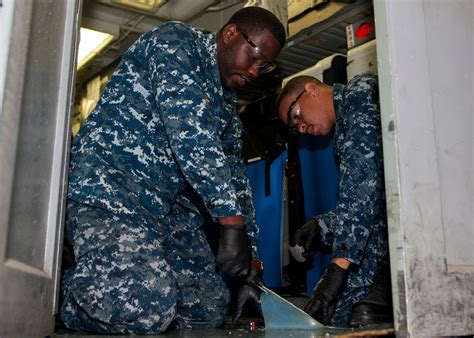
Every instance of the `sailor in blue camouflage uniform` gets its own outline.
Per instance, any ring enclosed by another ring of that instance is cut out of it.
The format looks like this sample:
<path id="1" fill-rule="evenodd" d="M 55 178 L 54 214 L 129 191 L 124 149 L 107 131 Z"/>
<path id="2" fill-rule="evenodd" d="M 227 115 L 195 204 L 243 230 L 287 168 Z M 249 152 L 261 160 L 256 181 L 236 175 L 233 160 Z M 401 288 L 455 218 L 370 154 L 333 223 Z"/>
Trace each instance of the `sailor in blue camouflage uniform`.
<path id="1" fill-rule="evenodd" d="M 258 232 L 250 191 L 243 164 L 240 158 L 242 125 L 235 109 L 236 101 L 235 89 L 246 84 L 261 74 L 274 68 L 273 63 L 285 42 L 285 31 L 279 20 L 269 11 L 254 6 L 237 11 L 219 32 L 209 34 L 179 22 L 166 23 L 143 35 L 123 56 L 97 106 L 81 128 L 72 145 L 67 206 L 66 237 L 73 247 L 76 264 L 65 272 L 62 282 L 60 317 L 68 328 L 103 333 L 161 333 L 171 326 L 179 328 L 216 327 L 222 324 L 228 312 L 229 292 L 222 278 L 222 272 L 242 283 L 237 294 L 242 304 L 252 297 L 246 284 L 257 258 L 256 239 Z M 200 197 L 211 215 L 219 224 L 219 249 L 215 257 L 201 228 L 203 220 L 196 207 L 186 195 L 192 188 Z"/>
<path id="2" fill-rule="evenodd" d="M 350 324 L 352 307 L 366 296 L 378 270 L 386 264 L 388 252 L 381 127 L 377 76 L 371 73 L 365 73 L 354 77 L 347 85 L 335 84 L 329 87 L 311 76 L 301 76 L 293 78 L 286 84 L 277 100 L 280 119 L 289 125 L 295 131 L 316 136 L 329 134 L 335 127 L 335 154 L 340 171 L 339 196 L 336 209 L 322 215 L 317 215 L 295 232 L 295 247 L 290 249 L 293 255 L 298 261 L 304 261 L 309 254 L 325 246 L 332 247 L 332 258 L 327 269 L 314 289 L 310 301 L 304 309 L 324 324 L 343 326 Z"/>

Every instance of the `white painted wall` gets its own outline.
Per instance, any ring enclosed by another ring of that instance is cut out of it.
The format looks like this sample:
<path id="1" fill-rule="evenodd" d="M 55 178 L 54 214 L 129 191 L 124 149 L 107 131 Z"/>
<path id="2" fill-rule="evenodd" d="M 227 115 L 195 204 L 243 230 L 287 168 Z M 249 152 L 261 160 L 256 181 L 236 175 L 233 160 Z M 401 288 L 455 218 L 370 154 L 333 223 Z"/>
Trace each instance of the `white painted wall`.
<path id="1" fill-rule="evenodd" d="M 473 134 L 473 20 L 474 2 L 470 0 L 374 0 L 374 6 L 377 35 L 377 48 L 381 101 L 385 167 L 395 323 L 398 335 L 425 336 L 469 335 L 474 333 L 474 299 L 471 294 L 474 282 L 473 227 Z"/>
<path id="2" fill-rule="evenodd" d="M 426 31 L 427 59 L 430 75 L 431 97 L 438 169 L 440 186 L 442 219 L 446 244 L 446 258 L 451 270 L 474 268 L 473 178 L 473 68 L 474 64 L 473 51 L 473 1 L 455 1 L 445 6 L 438 1 L 425 1 L 424 6 Z"/>

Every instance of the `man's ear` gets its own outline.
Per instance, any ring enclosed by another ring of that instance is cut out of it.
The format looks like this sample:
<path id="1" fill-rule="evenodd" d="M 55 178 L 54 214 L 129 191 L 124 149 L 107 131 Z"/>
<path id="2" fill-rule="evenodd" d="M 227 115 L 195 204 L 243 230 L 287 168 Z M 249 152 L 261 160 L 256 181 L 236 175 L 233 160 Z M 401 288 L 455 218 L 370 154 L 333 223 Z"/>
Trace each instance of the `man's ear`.
<path id="1" fill-rule="evenodd" d="M 222 33 L 224 43 L 227 44 L 233 40 L 238 34 L 237 26 L 234 24 L 228 24 L 223 28 Z"/>
<path id="2" fill-rule="evenodd" d="M 304 86 L 304 88 L 308 94 L 315 97 L 319 96 L 320 92 L 319 87 L 315 84 L 312 82 L 307 82 Z"/>

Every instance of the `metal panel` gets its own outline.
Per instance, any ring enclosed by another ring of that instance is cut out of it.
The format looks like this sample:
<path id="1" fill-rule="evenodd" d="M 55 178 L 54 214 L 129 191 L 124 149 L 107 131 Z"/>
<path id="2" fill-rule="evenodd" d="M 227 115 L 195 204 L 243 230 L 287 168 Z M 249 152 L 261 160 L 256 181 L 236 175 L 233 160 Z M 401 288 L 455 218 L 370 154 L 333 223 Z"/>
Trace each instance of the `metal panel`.
<path id="1" fill-rule="evenodd" d="M 472 187 L 472 99 L 472 47 L 472 22 L 474 2 L 467 0 L 445 1 L 441 0 L 420 1 L 375 1 L 374 5 L 377 31 L 377 50 L 381 100 L 385 166 L 395 323 L 399 335 L 440 336 L 468 335 L 474 333 L 474 299 L 471 294 L 474 283 L 473 265 L 470 260 L 472 253 Z M 464 270 L 450 268 L 450 261 L 456 258 L 464 263 Z M 452 236 L 452 232 L 457 232 L 460 236 Z M 471 244 L 466 248 L 464 240 Z"/>
<path id="2" fill-rule="evenodd" d="M 68 148 L 70 136 L 69 129 L 75 58 L 76 28 L 79 17 L 79 1 L 56 1 L 52 0 L 32 1 L 23 0 L 15 2 L 14 17 L 10 45 L 2 121 L 0 125 L 0 161 L 2 165 L 0 178 L 0 335 L 19 336 L 45 336 L 52 333 L 54 324 L 53 315 L 57 269 L 59 264 L 58 251 L 62 231 L 64 196 L 64 187 Z"/>
<path id="3" fill-rule="evenodd" d="M 347 56 L 347 79 L 349 80 L 358 74 L 369 71 L 377 73 L 376 40 L 372 40 L 349 50 Z"/>

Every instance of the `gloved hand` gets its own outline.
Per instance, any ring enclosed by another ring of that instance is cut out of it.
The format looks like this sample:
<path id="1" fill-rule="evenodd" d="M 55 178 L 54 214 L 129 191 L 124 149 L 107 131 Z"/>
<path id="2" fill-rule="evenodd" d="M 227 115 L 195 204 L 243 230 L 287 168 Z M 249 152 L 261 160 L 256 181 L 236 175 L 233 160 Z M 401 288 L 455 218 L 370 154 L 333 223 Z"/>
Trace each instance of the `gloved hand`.
<path id="1" fill-rule="evenodd" d="M 263 270 L 263 264 L 259 261 L 252 261 L 252 268 L 250 274 L 246 280 L 238 289 L 236 294 L 235 305 L 235 309 L 233 314 L 232 323 L 235 325 L 241 316 L 245 304 L 249 305 L 253 308 L 253 312 L 263 318 L 263 316 L 260 301 L 260 296 L 261 292 L 258 286 L 263 285 L 261 277 Z"/>
<path id="2" fill-rule="evenodd" d="M 289 250 L 295 260 L 299 262 L 304 262 L 308 256 L 312 256 L 315 251 L 322 246 L 321 234 L 321 230 L 318 223 L 315 219 L 311 219 L 307 222 L 295 232 L 294 239 L 292 244 L 289 248 Z"/>
<path id="3" fill-rule="evenodd" d="M 349 272 L 340 267 L 334 263 L 330 263 L 328 267 L 313 291 L 310 300 L 304 310 L 314 318 L 326 326 L 330 321 L 334 313 L 337 298 L 342 292 L 347 282 Z"/>
<path id="4" fill-rule="evenodd" d="M 219 246 L 216 258 L 217 263 L 222 267 L 220 268 L 232 278 L 238 278 L 245 279 L 250 273 L 252 253 L 250 241 L 246 232 L 245 225 L 224 224 L 226 225 L 220 225 Z"/>
<path id="5" fill-rule="evenodd" d="M 321 230 L 319 225 L 317 221 L 313 218 L 308 221 L 295 232 L 294 239 L 295 244 L 302 246 L 306 251 L 316 251 L 317 248 L 322 245 L 321 234 Z"/>

